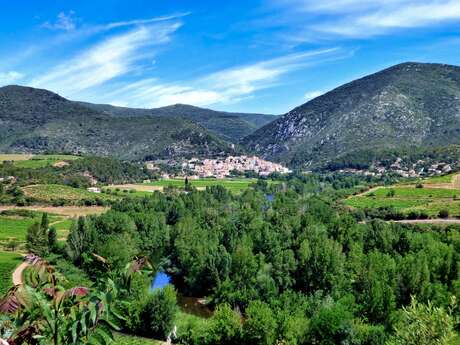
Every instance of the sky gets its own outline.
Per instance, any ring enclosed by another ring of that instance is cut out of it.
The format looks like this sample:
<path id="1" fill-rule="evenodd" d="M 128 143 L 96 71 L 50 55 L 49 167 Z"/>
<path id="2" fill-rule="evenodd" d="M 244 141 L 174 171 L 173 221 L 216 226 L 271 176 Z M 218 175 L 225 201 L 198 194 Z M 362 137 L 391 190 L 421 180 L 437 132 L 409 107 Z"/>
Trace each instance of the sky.
<path id="1" fill-rule="evenodd" d="M 442 63 L 460 65 L 460 0 L 181 0 L 91 0 L 39 0 L 18 1 L 0 0 L 0 85 L 16 84 L 48 89 L 70 99 L 132 107 L 151 108 L 181 103 L 228 111 L 282 114 L 342 84 L 398 63 L 409 61 Z"/>

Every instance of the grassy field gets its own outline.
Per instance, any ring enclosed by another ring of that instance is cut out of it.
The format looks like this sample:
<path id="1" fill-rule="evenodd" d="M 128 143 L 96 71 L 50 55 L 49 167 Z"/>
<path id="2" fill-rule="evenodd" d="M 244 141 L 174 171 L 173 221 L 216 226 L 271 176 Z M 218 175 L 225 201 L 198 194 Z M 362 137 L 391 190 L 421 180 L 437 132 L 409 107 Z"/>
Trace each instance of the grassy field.
<path id="1" fill-rule="evenodd" d="M 0 154 L 0 162 L 7 161 L 13 161 L 16 167 L 21 168 L 35 169 L 53 165 L 54 164 L 61 161 L 68 161 L 75 160 L 81 157 L 69 155 L 41 155 L 19 154 Z"/>
<path id="2" fill-rule="evenodd" d="M 220 185 L 233 191 L 240 191 L 247 188 L 251 184 L 257 182 L 257 179 L 245 178 L 230 178 L 222 179 L 206 178 L 202 178 L 204 179 L 190 180 L 189 179 L 189 183 L 194 187 L 199 188 L 207 188 L 205 187 Z M 150 183 L 146 185 L 165 187 L 171 186 L 176 187 L 184 187 L 184 179 L 164 179 Z"/>
<path id="3" fill-rule="evenodd" d="M 0 242 L 6 242 L 13 239 L 21 243 L 25 241 L 27 230 L 32 224 L 41 221 L 42 213 L 36 212 L 31 212 L 31 216 L 3 215 L 0 214 Z M 58 238 L 65 238 L 67 235 L 73 220 L 71 219 L 59 216 L 50 215 L 49 218 L 50 225 L 55 227 L 58 233 Z"/>
<path id="4" fill-rule="evenodd" d="M 396 186 L 392 187 L 382 187 L 372 191 L 348 199 L 344 202 L 349 206 L 362 209 L 369 208 L 392 207 L 406 213 L 413 211 L 422 211 L 432 217 L 437 217 L 441 210 L 448 210 L 450 216 L 460 216 L 460 190 L 456 189 L 430 188 L 415 188 L 415 186 Z"/>
<path id="5" fill-rule="evenodd" d="M 0 295 L 3 295 L 12 285 L 12 273 L 17 265 L 19 265 L 22 260 L 22 258 L 19 254 L 6 252 L 0 252 Z"/>
<path id="6" fill-rule="evenodd" d="M 67 186 L 61 185 L 47 184 L 49 185 L 34 185 L 23 187 L 22 189 L 26 196 L 34 198 L 36 200 L 43 202 L 51 202 L 59 200 L 63 200 L 72 202 L 76 202 L 84 199 L 93 200 L 97 198 L 105 200 L 115 200 L 119 198 L 113 195 L 103 194 L 98 194 L 90 192 L 84 189 L 79 189 Z"/>

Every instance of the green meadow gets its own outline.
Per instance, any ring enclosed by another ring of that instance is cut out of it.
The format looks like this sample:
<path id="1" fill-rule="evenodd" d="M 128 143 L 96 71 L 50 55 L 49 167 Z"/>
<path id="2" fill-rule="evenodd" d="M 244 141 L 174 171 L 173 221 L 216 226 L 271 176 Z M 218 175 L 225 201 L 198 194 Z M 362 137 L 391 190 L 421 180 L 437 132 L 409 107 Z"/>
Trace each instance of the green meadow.
<path id="1" fill-rule="evenodd" d="M 7 252 L 0 252 L 0 295 L 2 295 L 11 287 L 12 283 L 12 273 L 17 265 L 21 263 L 22 259 L 21 255 L 15 253 Z"/>
<path id="2" fill-rule="evenodd" d="M 257 179 L 251 178 L 228 178 L 224 179 L 206 178 L 194 180 L 190 179 L 189 182 L 193 187 L 199 188 L 203 188 L 220 185 L 234 192 L 240 192 L 245 189 L 249 187 L 253 183 L 257 182 Z M 147 183 L 144 185 L 148 185 L 162 187 L 184 187 L 185 183 L 184 179 L 163 179 L 151 183 Z"/>
<path id="3" fill-rule="evenodd" d="M 29 212 L 29 216 L 23 215 L 10 215 L 0 214 L 0 242 L 5 243 L 10 240 L 15 240 L 22 243 L 25 242 L 27 231 L 28 228 L 33 224 L 41 221 L 42 213 L 38 212 Z M 72 220 L 64 217 L 49 215 L 50 226 L 54 226 L 58 233 L 58 237 L 62 238 L 66 236 L 72 224 Z"/>

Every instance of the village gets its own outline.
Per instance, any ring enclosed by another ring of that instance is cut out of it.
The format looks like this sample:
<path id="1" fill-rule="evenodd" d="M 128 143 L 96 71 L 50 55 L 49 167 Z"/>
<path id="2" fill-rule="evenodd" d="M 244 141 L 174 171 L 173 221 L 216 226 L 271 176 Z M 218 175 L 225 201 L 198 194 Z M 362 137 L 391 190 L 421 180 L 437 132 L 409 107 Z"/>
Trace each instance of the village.
<path id="1" fill-rule="evenodd" d="M 245 173 L 243 172 L 251 171 L 261 176 L 267 176 L 273 173 L 277 173 L 286 174 L 292 172 L 289 169 L 279 164 L 264 160 L 255 156 L 230 156 L 222 160 L 216 159 L 206 159 L 201 161 L 196 159 L 189 160 L 189 161 L 182 164 L 183 168 L 188 169 L 194 172 L 196 177 L 202 178 L 205 177 L 209 177 L 224 178 L 231 175 L 233 171 Z"/>
<path id="2" fill-rule="evenodd" d="M 260 176 L 268 176 L 274 173 L 286 174 L 291 172 L 291 170 L 279 164 L 264 160 L 256 156 L 246 156 L 231 156 L 219 159 L 202 159 L 194 158 L 181 163 L 181 176 L 187 176 L 191 179 L 205 178 L 212 177 L 222 179 L 233 175 L 236 173 L 241 173 L 252 172 Z M 155 170 L 158 168 L 152 163 L 147 163 L 147 168 L 151 170 Z M 172 177 L 168 174 L 162 174 L 162 178 L 167 178 Z"/>
<path id="3" fill-rule="evenodd" d="M 420 160 L 415 163 L 405 163 L 402 158 L 398 157 L 391 165 L 386 167 L 378 163 L 373 165 L 368 169 L 342 169 L 338 172 L 347 173 L 352 173 L 367 176 L 381 177 L 386 174 L 394 174 L 406 178 L 414 178 L 432 176 L 446 174 L 453 171 L 452 165 L 444 162 L 440 162 L 429 164 L 422 160 Z"/>

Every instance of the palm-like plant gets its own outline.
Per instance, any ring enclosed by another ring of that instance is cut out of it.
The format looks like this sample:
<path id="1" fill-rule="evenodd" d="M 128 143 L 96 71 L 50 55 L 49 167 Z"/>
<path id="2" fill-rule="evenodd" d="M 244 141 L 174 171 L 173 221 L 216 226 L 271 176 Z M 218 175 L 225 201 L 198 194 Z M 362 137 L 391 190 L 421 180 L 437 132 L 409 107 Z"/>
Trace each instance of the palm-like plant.
<path id="1" fill-rule="evenodd" d="M 115 309 L 113 301 L 120 295 L 120 291 L 130 287 L 122 285 L 130 281 L 129 276 L 140 271 L 147 262 L 143 259 L 138 260 L 127 267 L 126 272 L 119 275 L 124 278 L 117 282 L 109 278 L 98 284 L 98 288 L 76 287 L 66 290 L 59 283 L 59 276 L 50 264 L 37 256 L 30 255 L 26 258 L 31 265 L 35 276 L 30 285 L 22 285 L 12 288 L 0 302 L 0 313 L 8 315 L 8 319 L 0 321 L 8 336 L 8 344 L 13 345 L 25 344 L 34 345 L 50 344 L 57 345 L 70 344 L 74 345 L 87 344 L 109 344 L 113 339 L 111 329 L 119 330 L 117 324 L 122 318 Z"/>

